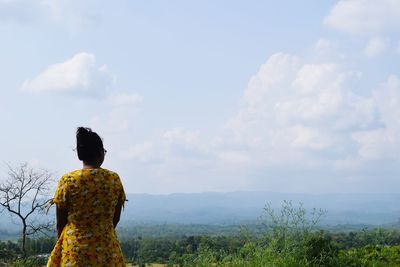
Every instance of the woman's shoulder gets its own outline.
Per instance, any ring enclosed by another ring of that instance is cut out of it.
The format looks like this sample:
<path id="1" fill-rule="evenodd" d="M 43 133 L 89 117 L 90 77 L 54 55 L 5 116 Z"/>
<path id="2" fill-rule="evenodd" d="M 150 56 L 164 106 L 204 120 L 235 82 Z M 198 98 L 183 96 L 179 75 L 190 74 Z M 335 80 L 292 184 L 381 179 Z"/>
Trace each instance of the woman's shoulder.
<path id="1" fill-rule="evenodd" d="M 75 180 L 82 174 L 78 171 L 80 170 L 73 170 L 75 171 L 68 172 L 62 175 L 59 181 L 59 185 L 65 186 L 69 184 L 74 183 Z"/>
<path id="2" fill-rule="evenodd" d="M 102 173 L 114 176 L 118 176 L 119 175 L 115 172 L 104 168 L 99 168 L 97 169 L 78 169 L 68 172 L 63 175 L 63 177 L 74 176 L 80 176 L 86 173 L 91 173 L 93 174 L 98 173 Z"/>
<path id="3" fill-rule="evenodd" d="M 61 178 L 62 179 L 66 179 L 75 177 L 80 175 L 80 170 L 74 170 L 63 174 Z"/>
<path id="4" fill-rule="evenodd" d="M 119 178 L 119 176 L 116 172 L 103 168 L 101 168 L 100 171 L 101 171 L 108 176 L 115 177 L 115 178 Z"/>
<path id="5" fill-rule="evenodd" d="M 79 176 L 82 176 L 82 170 L 80 169 L 76 169 L 78 170 L 75 170 L 65 173 L 64 174 L 61 178 L 68 179 L 66 178 L 71 178 Z"/>
<path id="6" fill-rule="evenodd" d="M 101 176 L 110 178 L 113 180 L 120 180 L 119 176 L 116 172 L 103 168 L 99 168 L 97 169 L 78 169 L 64 174 L 61 178 L 62 181 L 66 182 L 70 182 L 80 180 L 85 178 L 86 177 L 95 177 L 100 175 Z"/>

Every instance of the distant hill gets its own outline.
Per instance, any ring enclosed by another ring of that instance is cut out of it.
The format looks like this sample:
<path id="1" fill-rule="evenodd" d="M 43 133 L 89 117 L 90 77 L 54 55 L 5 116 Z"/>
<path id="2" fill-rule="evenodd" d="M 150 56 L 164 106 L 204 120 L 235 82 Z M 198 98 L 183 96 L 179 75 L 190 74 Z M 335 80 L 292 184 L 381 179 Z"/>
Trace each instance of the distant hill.
<path id="1" fill-rule="evenodd" d="M 248 224 L 258 224 L 266 203 L 270 202 L 272 206 L 278 210 L 284 200 L 291 200 L 296 206 L 300 201 L 308 211 L 314 208 L 321 208 L 327 211 L 326 217 L 321 221 L 321 225 L 333 230 L 358 229 L 365 227 L 382 226 L 389 228 L 400 228 L 400 194 L 305 194 L 258 192 L 230 192 L 226 193 L 178 193 L 166 195 L 136 194 L 127 194 L 128 201 L 121 217 L 120 227 L 162 225 L 166 224 L 187 225 L 202 225 L 204 231 L 208 231 L 204 225 L 225 226 Z M 12 239 L 19 235 L 20 228 L 17 219 L 11 220 L 7 212 L 3 211 L 0 217 L 0 239 Z M 53 207 L 47 216 L 40 215 L 35 217 L 36 220 L 55 219 L 55 210 Z M 227 229 L 218 229 L 221 233 Z"/>
<path id="2" fill-rule="evenodd" d="M 306 209 L 319 208 L 325 209 L 328 213 L 322 223 L 330 225 L 345 224 L 355 224 L 380 225 L 397 222 L 400 217 L 400 194 L 304 194 L 261 192 L 231 192 L 227 193 L 178 193 L 167 195 L 133 194 L 127 194 L 128 201 L 125 206 L 121 221 L 122 224 L 131 223 L 139 224 L 152 223 L 211 224 L 239 224 L 257 221 L 260 216 L 266 203 L 271 203 L 272 207 L 279 208 L 284 200 L 292 200 L 294 204 L 303 203 Z"/>

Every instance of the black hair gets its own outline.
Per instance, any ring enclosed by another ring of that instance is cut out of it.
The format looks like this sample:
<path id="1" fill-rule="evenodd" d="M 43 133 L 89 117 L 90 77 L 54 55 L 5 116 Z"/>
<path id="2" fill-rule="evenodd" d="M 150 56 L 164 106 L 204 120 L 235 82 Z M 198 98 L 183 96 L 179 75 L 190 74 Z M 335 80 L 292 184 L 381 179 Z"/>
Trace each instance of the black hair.
<path id="1" fill-rule="evenodd" d="M 101 153 L 103 153 L 104 149 L 102 140 L 98 134 L 94 132 L 89 128 L 85 127 L 78 127 L 76 132 L 77 148 L 78 159 L 85 162 L 89 162 L 95 160 L 97 156 Z"/>

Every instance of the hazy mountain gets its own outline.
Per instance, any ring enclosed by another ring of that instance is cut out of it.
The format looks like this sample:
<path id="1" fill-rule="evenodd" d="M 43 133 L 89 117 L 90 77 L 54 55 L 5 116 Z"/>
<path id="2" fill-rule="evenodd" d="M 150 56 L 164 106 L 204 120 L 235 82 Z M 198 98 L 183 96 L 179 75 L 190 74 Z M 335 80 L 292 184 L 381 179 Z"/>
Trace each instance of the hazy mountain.
<path id="1" fill-rule="evenodd" d="M 301 202 L 308 211 L 314 208 L 321 208 L 327 211 L 327 215 L 321 223 L 334 226 L 340 224 L 354 225 L 358 224 L 373 225 L 396 225 L 400 216 L 400 194 L 304 194 L 257 192 L 230 192 L 228 193 L 179 193 L 167 195 L 133 194 L 127 194 L 128 201 L 122 214 L 121 221 L 122 226 L 150 224 L 204 224 L 224 225 L 256 223 L 263 213 L 263 209 L 266 203 L 271 203 L 272 207 L 278 209 L 284 200 L 290 200 L 296 205 Z M 12 220 L 4 209 L 0 217 L 0 237 L 11 235 L 20 230 L 17 217 Z M 53 207 L 47 216 L 39 215 L 34 217 L 37 221 L 55 219 Z"/>
<path id="2" fill-rule="evenodd" d="M 271 203 L 272 207 L 279 208 L 284 200 L 290 200 L 295 204 L 302 202 L 306 209 L 321 208 L 328 212 L 322 223 L 327 224 L 372 224 L 377 225 L 395 222 L 400 218 L 400 194 L 303 194 L 260 192 L 230 192 L 228 193 L 179 193 L 167 195 L 128 194 L 128 198 L 122 218 L 122 223 L 188 223 L 211 224 L 226 224 L 252 222 L 256 221 L 262 214 L 265 203 Z"/>

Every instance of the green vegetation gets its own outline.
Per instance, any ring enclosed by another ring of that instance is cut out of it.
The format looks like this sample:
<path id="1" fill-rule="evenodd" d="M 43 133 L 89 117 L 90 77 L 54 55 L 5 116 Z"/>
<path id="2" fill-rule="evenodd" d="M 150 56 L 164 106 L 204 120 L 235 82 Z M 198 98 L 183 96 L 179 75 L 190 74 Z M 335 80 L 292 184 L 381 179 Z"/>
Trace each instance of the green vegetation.
<path id="1" fill-rule="evenodd" d="M 230 235 L 165 236 L 164 234 L 158 237 L 151 236 L 130 238 L 122 238 L 121 245 L 126 259 L 138 265 L 157 262 L 169 265 L 190 266 L 328 266 L 400 266 L 400 232 L 396 230 L 386 230 L 381 228 L 347 232 L 329 232 L 318 229 L 318 223 L 325 214 L 324 210 L 314 210 L 307 212 L 301 205 L 295 206 L 290 202 L 285 202 L 279 211 L 272 209 L 270 205 L 266 206 L 262 218 L 263 228 L 255 234 L 244 227 L 240 234 Z"/>
<path id="2" fill-rule="evenodd" d="M 161 231 L 151 231 L 151 226 L 143 226 L 144 231 L 140 232 L 137 227 L 131 234 L 126 228 L 119 233 L 121 246 L 125 257 L 133 266 L 143 266 L 150 263 L 157 263 L 161 266 L 252 266 L 280 266 L 284 267 L 297 266 L 323 266 L 330 267 L 351 266 L 355 267 L 368 266 L 400 266 L 400 231 L 395 229 L 385 229 L 381 228 L 352 231 L 335 232 L 318 229 L 318 224 L 325 214 L 323 210 L 306 211 L 302 205 L 294 205 L 290 202 L 284 202 L 280 210 L 275 210 L 267 205 L 256 232 L 253 224 L 250 230 L 244 226 L 233 232 L 234 226 L 228 232 L 227 227 L 216 227 L 216 233 L 192 235 L 182 233 L 186 231 L 190 233 L 206 231 L 206 226 L 200 225 L 198 230 L 193 230 L 194 226 L 185 226 L 180 229 L 178 225 L 152 226 Z M 51 252 L 56 238 L 41 237 L 36 239 L 27 239 L 27 253 L 29 257 L 25 259 L 20 259 L 21 251 L 19 244 L 9 241 L 0 243 L 0 266 L 43 266 L 47 260 L 46 255 Z"/>
<path id="3" fill-rule="evenodd" d="M 26 239 L 26 248 L 28 257 L 24 258 L 22 257 L 21 244 L 20 245 L 21 239 L 17 242 L 13 242 L 9 241 L 5 242 L 0 242 L 0 266 L 27 267 L 42 266 L 46 264 L 47 260 L 47 254 L 52 250 L 55 243 L 55 238 L 43 237 L 33 239 Z"/>

